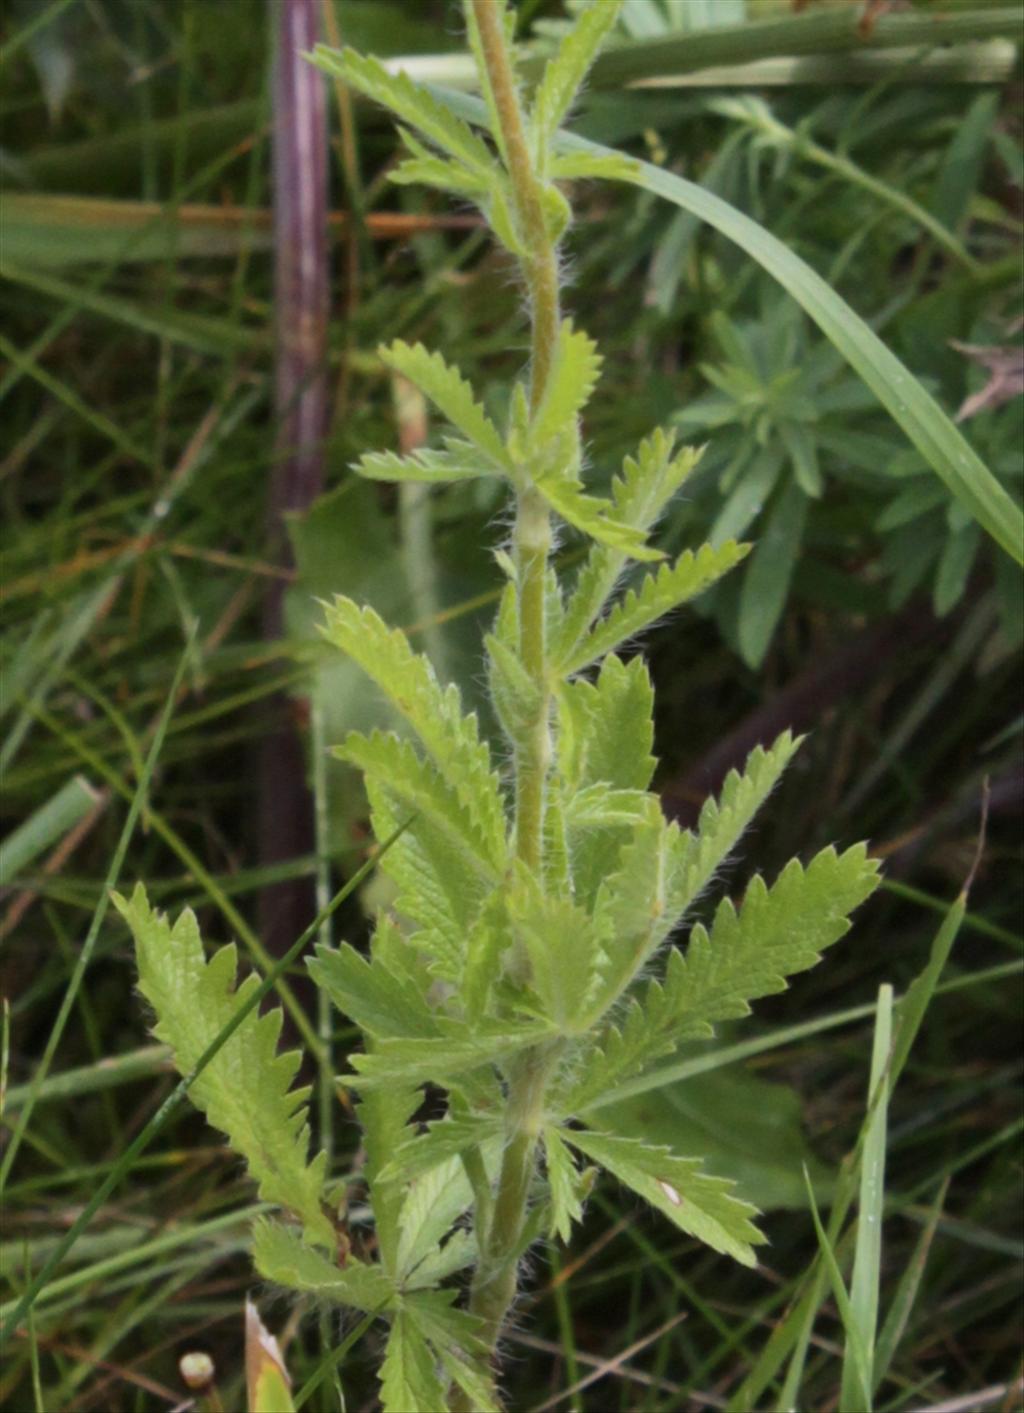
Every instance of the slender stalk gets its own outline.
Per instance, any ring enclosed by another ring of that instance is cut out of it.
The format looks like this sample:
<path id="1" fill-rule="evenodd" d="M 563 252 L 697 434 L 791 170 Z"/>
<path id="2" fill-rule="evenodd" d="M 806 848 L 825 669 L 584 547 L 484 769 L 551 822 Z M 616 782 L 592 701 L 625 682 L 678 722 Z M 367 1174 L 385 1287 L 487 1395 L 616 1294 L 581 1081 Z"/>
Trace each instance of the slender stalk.
<path id="1" fill-rule="evenodd" d="M 467 0 L 467 19 L 475 25 L 501 131 L 512 189 L 515 221 L 525 252 L 522 262 L 531 318 L 530 410 L 534 415 L 542 404 L 551 374 L 560 320 L 557 254 L 544 214 L 540 182 L 534 170 L 499 7 L 491 0 Z M 516 1293 L 517 1273 L 539 1138 L 544 1119 L 546 1087 L 558 1057 L 558 1046 L 546 1045 L 523 1053 L 509 1076 L 506 1122 L 507 1142 L 487 1230 L 478 1229 L 480 1252 L 469 1307 L 483 1322 L 482 1336 L 493 1351 Z M 513 547 L 517 574 L 521 659 L 537 688 L 537 712 L 515 763 L 516 856 L 537 877 L 543 872 L 545 795 L 552 750 L 550 725 L 551 697 L 546 644 L 546 575 L 552 543 L 551 519 L 545 500 L 533 486 L 527 484 L 518 489 Z M 458 1390 L 452 1406 L 458 1410 L 470 1407 Z"/>

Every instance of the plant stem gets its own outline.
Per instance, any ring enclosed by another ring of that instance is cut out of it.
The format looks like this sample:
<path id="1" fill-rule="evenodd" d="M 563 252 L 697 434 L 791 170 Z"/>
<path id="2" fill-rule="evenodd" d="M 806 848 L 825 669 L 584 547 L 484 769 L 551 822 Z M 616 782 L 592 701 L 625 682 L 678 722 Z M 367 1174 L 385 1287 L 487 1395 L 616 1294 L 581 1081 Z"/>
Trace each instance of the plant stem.
<path id="1" fill-rule="evenodd" d="M 528 292 L 531 320 L 530 411 L 535 414 L 543 400 L 552 369 L 560 319 L 557 255 L 545 218 L 540 182 L 534 170 L 499 8 L 494 0 L 470 0 L 469 21 L 475 23 L 487 72 L 482 77 L 490 86 L 502 132 L 518 233 L 524 247 L 523 270 Z M 542 865 L 545 784 L 550 757 L 550 686 L 547 679 L 545 616 L 545 578 L 552 537 L 549 511 L 543 498 L 532 486 L 523 486 L 517 497 L 514 547 L 519 593 L 521 659 L 538 689 L 537 714 L 527 742 L 516 763 L 516 844 L 518 857 L 535 873 Z"/>
<path id="2" fill-rule="evenodd" d="M 552 371 L 560 321 L 557 254 L 545 217 L 541 184 L 534 169 L 505 36 L 501 10 L 494 0 L 467 0 L 467 21 L 477 29 L 486 72 L 481 77 L 491 88 L 510 179 L 516 228 L 524 250 L 522 261 L 531 317 L 530 412 L 535 415 L 542 404 Z M 509 1074 L 506 1120 L 507 1141 L 491 1215 L 485 1230 L 478 1228 L 480 1255 L 470 1298 L 470 1310 L 483 1321 L 482 1337 L 493 1351 L 516 1291 L 517 1273 L 540 1132 L 544 1121 L 546 1087 L 559 1054 L 559 1046 L 543 1045 L 522 1053 Z M 537 687 L 537 712 L 516 759 L 515 837 L 517 858 L 538 878 L 543 874 L 546 785 L 552 752 L 550 724 L 551 696 L 546 647 L 546 575 L 552 543 L 551 519 L 546 501 L 533 485 L 523 484 L 517 494 L 514 547 L 518 592 L 521 662 Z M 457 1389 L 452 1406 L 458 1411 L 470 1408 Z"/>

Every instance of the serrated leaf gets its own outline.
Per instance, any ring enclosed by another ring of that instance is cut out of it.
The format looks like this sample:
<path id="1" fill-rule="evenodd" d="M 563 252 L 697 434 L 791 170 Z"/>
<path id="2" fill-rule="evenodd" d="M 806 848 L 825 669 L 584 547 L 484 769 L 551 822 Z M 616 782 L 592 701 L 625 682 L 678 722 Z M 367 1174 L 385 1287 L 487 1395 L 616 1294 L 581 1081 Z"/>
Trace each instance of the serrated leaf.
<path id="1" fill-rule="evenodd" d="M 562 1131 L 566 1141 L 610 1172 L 672 1221 L 678 1228 L 747 1266 L 757 1265 L 753 1246 L 766 1240 L 751 1220 L 757 1209 L 733 1195 L 733 1183 L 702 1173 L 700 1160 L 675 1156 L 668 1149 L 649 1146 L 640 1141 L 590 1129 Z"/>
<path id="2" fill-rule="evenodd" d="M 499 783 L 491 768 L 489 748 L 480 738 L 475 715 L 462 715 L 460 692 L 454 685 L 442 688 L 427 657 L 414 653 L 401 630 L 390 630 L 371 608 L 361 608 L 350 599 L 339 597 L 326 607 L 325 636 L 357 662 L 410 724 L 469 815 L 492 857 L 502 857 L 505 849 L 506 819 Z"/>
<path id="3" fill-rule="evenodd" d="M 398 1273 L 398 1254 L 401 1229 L 401 1211 L 407 1196 L 404 1184 L 381 1177 L 392 1155 L 411 1132 L 407 1123 L 422 1102 L 422 1095 L 418 1088 L 397 1085 L 366 1093 L 357 1107 L 365 1152 L 363 1174 L 370 1187 L 377 1243 L 381 1264 L 389 1278 L 396 1281 Z"/>
<path id="4" fill-rule="evenodd" d="M 632 829 L 625 823 L 596 827 L 594 820 L 576 822 L 577 812 L 595 798 L 590 791 L 610 790 L 614 796 L 623 791 L 639 812 L 649 807 L 640 803 L 653 774 L 655 762 L 651 753 L 653 692 L 645 663 L 639 655 L 626 664 L 613 655 L 606 657 L 593 684 L 581 679 L 564 686 L 560 692 L 558 753 L 560 782 L 566 811 L 565 822 L 576 900 L 590 907 L 601 883 L 618 868 L 620 852 Z"/>
<path id="5" fill-rule="evenodd" d="M 671 906 L 681 914 L 691 907 L 733 849 L 776 785 L 804 740 L 786 731 L 781 734 L 767 751 L 759 745 L 748 755 L 742 775 L 733 768 L 727 776 L 718 799 L 708 798 L 702 807 L 695 833 L 687 836 L 692 842 L 671 885 Z"/>
<path id="6" fill-rule="evenodd" d="M 409 934 L 409 944 L 428 959 L 431 973 L 447 982 L 459 983 L 467 960 L 468 941 L 477 915 L 488 894 L 485 883 L 475 874 L 467 874 L 461 852 L 450 844 L 442 834 L 416 819 L 383 859 L 382 870 L 397 886 L 394 911 L 421 925 Z M 408 817 L 404 809 L 377 775 L 366 780 L 374 830 L 378 838 L 388 838 Z"/>
<path id="7" fill-rule="evenodd" d="M 514 1030 L 477 1027 L 475 1033 L 452 1031 L 441 1038 L 380 1040 L 372 1053 L 354 1055 L 351 1060 L 358 1073 L 346 1077 L 346 1082 L 363 1091 L 384 1084 L 400 1083 L 409 1084 L 432 1082 L 448 1087 L 466 1072 L 483 1066 L 496 1064 L 519 1051 L 550 1037 L 552 1033 L 549 1025 L 522 1025 Z"/>
<path id="8" fill-rule="evenodd" d="M 591 828 L 624 827 L 631 828 L 641 822 L 646 813 L 648 796 L 645 790 L 617 790 L 604 783 L 598 783 L 573 794 L 567 802 L 565 809 L 566 824 L 571 828 Z"/>
<path id="9" fill-rule="evenodd" d="M 546 894 L 537 880 L 521 869 L 509 897 L 508 907 L 515 937 L 528 958 L 530 984 L 538 999 L 542 1011 L 560 1030 L 571 1033 L 578 1017 L 590 1001 L 606 961 L 605 946 L 609 939 L 610 923 L 603 917 L 590 915 L 568 897 Z"/>
<path id="10" fill-rule="evenodd" d="M 535 161 L 541 170 L 547 159 L 551 140 L 566 116 L 605 38 L 615 23 L 621 6 L 620 0 L 602 0 L 587 7 L 563 38 L 556 53 L 547 63 L 533 101 L 530 117 L 531 135 Z"/>
<path id="11" fill-rule="evenodd" d="M 791 860 L 770 890 L 758 875 L 751 880 L 739 912 L 728 898 L 719 904 L 710 932 L 700 923 L 694 929 L 685 953 L 674 966 L 678 969 L 679 1018 L 698 1017 L 706 1024 L 750 1014 L 750 1000 L 786 989 L 786 977 L 814 966 L 824 950 L 850 930 L 849 914 L 878 887 L 878 861 L 867 856 L 864 844 L 857 844 L 839 855 L 830 847 L 820 852 L 805 870 L 797 860 Z"/>
<path id="12" fill-rule="evenodd" d="M 642 442 L 635 457 L 626 457 L 621 475 L 613 481 L 611 497 L 617 521 L 648 533 L 667 503 L 695 468 L 701 454 L 700 449 L 684 448 L 675 454 L 672 434 L 660 429 Z M 604 607 L 627 561 L 627 556 L 607 545 L 593 544 L 576 579 L 566 607 L 565 618 L 553 653 L 557 660 L 570 655 Z"/>
<path id="13" fill-rule="evenodd" d="M 386 366 L 410 380 L 478 450 L 491 463 L 490 472 L 508 472 L 511 468 L 502 437 L 473 395 L 471 385 L 438 352 L 430 352 L 421 344 L 409 345 L 399 340 L 390 345 L 379 349 L 379 355 Z"/>
<path id="14" fill-rule="evenodd" d="M 548 173 L 553 180 L 583 180 L 596 179 L 626 181 L 636 180 L 640 174 L 640 163 L 623 155 L 609 153 L 602 155 L 578 152 L 558 154 L 549 162 Z"/>
<path id="15" fill-rule="evenodd" d="M 704 544 L 696 554 L 687 550 L 674 563 L 648 575 L 626 594 L 559 663 L 559 670 L 568 674 L 581 670 L 673 610 L 703 592 L 744 558 L 749 548 L 729 541 L 716 548 Z"/>
<path id="16" fill-rule="evenodd" d="M 436 1036 L 438 1031 L 436 1018 L 417 988 L 379 964 L 372 964 L 344 942 L 339 948 L 317 945 L 315 956 L 307 961 L 307 968 L 317 985 L 326 992 L 337 1009 L 350 1018 L 362 1029 L 379 1038 L 419 1036 Z"/>
<path id="17" fill-rule="evenodd" d="M 458 993 L 466 1019 L 471 1025 L 487 1013 L 494 986 L 500 980 L 503 954 L 512 944 L 505 903 L 504 887 L 495 890 L 483 903 L 466 934 L 465 958 L 463 971 L 459 980 Z"/>
<path id="18" fill-rule="evenodd" d="M 638 656 L 626 663 L 612 654 L 606 657 L 593 684 L 581 679 L 566 685 L 560 697 L 559 767 L 563 779 L 571 791 L 581 791 L 592 785 L 603 784 L 616 789 L 644 791 L 651 781 L 656 763 L 651 751 L 653 740 L 653 690 L 645 662 Z"/>
<path id="19" fill-rule="evenodd" d="M 415 128 L 438 148 L 460 162 L 473 174 L 487 180 L 494 169 L 494 161 L 486 145 L 463 120 L 457 117 L 428 91 L 415 83 L 403 72 L 392 74 L 377 60 L 349 48 L 339 51 L 318 43 L 311 57 L 315 65 L 393 112 L 405 123 Z"/>
<path id="20" fill-rule="evenodd" d="M 543 1137 L 546 1169 L 550 1194 L 551 1209 L 549 1230 L 551 1235 L 557 1234 L 563 1242 L 569 1243 L 573 1223 L 582 1219 L 582 1205 L 579 1193 L 579 1174 L 571 1154 L 556 1127 L 549 1125 L 544 1128 Z"/>
<path id="21" fill-rule="evenodd" d="M 574 329 L 571 320 L 563 320 L 560 326 L 553 364 L 546 386 L 543 399 L 529 427 L 528 454 L 531 458 L 533 474 L 537 477 L 553 467 L 556 475 L 564 475 L 569 468 L 576 471 L 579 461 L 578 418 L 596 386 L 602 363 L 594 342 L 584 331 Z"/>
<path id="22" fill-rule="evenodd" d="M 731 770 L 718 801 L 706 801 L 695 833 L 667 830 L 658 837 L 659 852 L 645 856 L 643 840 L 626 855 L 620 874 L 611 876 L 605 885 L 606 895 L 623 888 L 617 904 L 622 920 L 617 930 L 624 948 L 609 975 L 609 991 L 604 1000 L 609 1003 L 635 972 L 636 958 L 665 937 L 676 927 L 734 848 L 803 740 L 784 732 L 768 752 L 759 746 L 749 755 L 743 775 Z M 712 1033 L 707 1020 L 684 1005 L 680 992 L 682 953 L 671 952 L 664 981 L 651 980 L 642 999 L 632 997 L 614 1025 L 597 1042 L 591 1061 L 567 1102 L 570 1113 L 581 1110 L 627 1076 L 642 1070 L 686 1041 Z M 660 911 L 648 934 L 631 935 L 628 917 L 642 909 L 645 866 L 659 887 Z"/>
<path id="23" fill-rule="evenodd" d="M 602 881 L 598 889 L 594 909 L 611 935 L 606 948 L 607 963 L 589 1013 L 589 1023 L 593 1025 L 626 988 L 651 955 L 659 948 L 679 920 L 678 912 L 671 906 L 671 886 L 689 842 L 675 824 L 664 821 L 658 800 L 654 795 L 648 797 L 647 817 L 633 829 L 630 839 L 619 854 L 617 870 Z"/>
<path id="24" fill-rule="evenodd" d="M 392 1180 L 401 1176 L 407 1182 L 454 1158 L 458 1158 L 461 1153 L 499 1135 L 504 1125 L 500 1115 L 468 1113 L 459 1115 L 448 1114 L 444 1119 L 430 1123 L 424 1133 L 410 1136 L 396 1149 L 381 1175 L 384 1180 Z"/>
<path id="25" fill-rule="evenodd" d="M 245 1159 L 263 1200 L 283 1206 L 301 1218 L 308 1240 L 333 1248 L 336 1236 L 320 1205 L 327 1158 L 322 1152 L 307 1164 L 310 1134 L 306 1118 L 307 1088 L 290 1089 L 301 1058 L 297 1052 L 277 1053 L 283 1013 L 277 1008 L 261 1016 L 254 1010 L 239 1026 L 191 1085 L 190 1097 Z M 238 956 L 234 944 L 222 947 L 207 962 L 195 915 L 186 908 L 172 927 L 165 916 L 151 909 L 144 889 L 138 884 L 129 901 L 115 894 L 113 900 L 132 931 L 139 971 L 139 988 L 158 1016 L 153 1033 L 172 1048 L 177 1071 L 186 1076 L 259 985 L 259 979 L 251 974 L 235 989 Z"/>
<path id="26" fill-rule="evenodd" d="M 403 1308 L 397 1312 L 392 1322 L 381 1370 L 381 1402 L 384 1413 L 434 1413 L 445 1408 L 447 1401 L 445 1381 L 440 1377 L 437 1358 L 409 1311 Z"/>
<path id="27" fill-rule="evenodd" d="M 456 1154 L 408 1181 L 401 1214 L 397 1266 L 404 1287 L 408 1289 L 423 1283 L 429 1270 L 438 1268 L 438 1261 L 444 1261 L 453 1228 L 474 1203 L 475 1195 L 461 1158 Z M 481 1157 L 488 1176 L 494 1178 L 503 1146 L 500 1138 L 487 1140 L 480 1145 Z M 461 1241 L 456 1249 L 460 1261 L 465 1250 Z M 439 1245 L 447 1236 L 449 1241 Z"/>
<path id="28" fill-rule="evenodd" d="M 386 1310 L 394 1305 L 396 1295 L 393 1285 L 381 1268 L 349 1257 L 343 1266 L 336 1264 L 305 1243 L 297 1232 L 279 1223 L 260 1217 L 254 1227 L 254 1258 L 257 1268 L 265 1278 L 280 1285 L 368 1313 Z"/>
<path id="29" fill-rule="evenodd" d="M 468 443 L 450 442 L 447 451 L 420 449 L 404 457 L 392 452 L 378 452 L 365 454 L 351 468 L 360 475 L 371 480 L 442 485 L 457 481 L 464 481 L 494 474 L 494 469 L 484 461 L 475 447 Z"/>
<path id="30" fill-rule="evenodd" d="M 504 732 L 513 746 L 521 747 L 536 722 L 541 699 L 540 691 L 534 679 L 527 671 L 517 650 L 494 634 L 489 634 L 484 638 L 488 657 L 488 680 L 493 704 Z"/>
<path id="31" fill-rule="evenodd" d="M 395 184 L 423 184 L 479 202 L 499 178 L 497 171 L 485 175 L 471 169 L 462 163 L 440 157 L 419 142 L 411 132 L 400 126 L 399 132 L 404 145 L 412 155 L 387 172 L 388 179 Z"/>
<path id="32" fill-rule="evenodd" d="M 620 551 L 630 558 L 640 561 L 654 561 L 664 558 L 662 552 L 646 545 L 644 533 L 615 519 L 612 503 L 602 498 L 590 496 L 583 491 L 579 482 L 548 477 L 535 481 L 535 487 L 554 511 L 576 529 L 589 537 Z"/>
<path id="33" fill-rule="evenodd" d="M 492 853 L 493 843 L 482 836 L 471 814 L 437 768 L 419 756 L 411 744 L 388 732 L 375 731 L 369 736 L 352 732 L 334 754 L 360 769 L 367 778 L 377 777 L 390 793 L 418 817 L 411 826 L 414 830 L 425 827 L 441 833 L 463 858 L 466 866 L 489 880 L 494 880 L 506 864 L 506 847 Z"/>
<path id="34" fill-rule="evenodd" d="M 436 1351 L 447 1374 L 469 1398 L 473 1413 L 502 1413 L 494 1392 L 489 1352 L 482 1336 L 482 1321 L 463 1310 L 454 1308 L 451 1302 L 455 1293 L 450 1291 L 425 1291 L 409 1297 L 406 1302 L 406 1310 Z"/>

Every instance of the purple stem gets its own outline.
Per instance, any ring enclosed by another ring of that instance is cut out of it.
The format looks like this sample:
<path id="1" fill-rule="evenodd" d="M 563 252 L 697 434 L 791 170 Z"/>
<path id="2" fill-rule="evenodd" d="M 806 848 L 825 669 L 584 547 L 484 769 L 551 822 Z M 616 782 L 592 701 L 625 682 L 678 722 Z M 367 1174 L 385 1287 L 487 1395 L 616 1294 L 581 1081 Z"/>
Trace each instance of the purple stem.
<path id="1" fill-rule="evenodd" d="M 269 0 L 268 15 L 275 34 L 273 89 L 273 192 L 275 247 L 276 368 L 275 372 L 276 450 L 268 493 L 268 529 L 272 552 L 287 564 L 292 558 L 283 516 L 306 510 L 324 487 L 324 445 L 329 423 L 327 324 L 329 306 L 327 112 L 323 77 L 301 57 L 318 39 L 318 0 Z M 283 697 L 272 704 L 272 717 L 262 743 L 260 779 L 260 857 L 266 866 L 311 852 L 313 815 L 301 738 Z M 308 921 L 313 909 L 312 884 L 306 879 L 268 886 L 260 896 L 260 927 L 264 943 L 274 955 L 284 952 Z M 273 580 L 264 604 L 264 634 L 271 641 L 283 634 L 283 583 Z"/>

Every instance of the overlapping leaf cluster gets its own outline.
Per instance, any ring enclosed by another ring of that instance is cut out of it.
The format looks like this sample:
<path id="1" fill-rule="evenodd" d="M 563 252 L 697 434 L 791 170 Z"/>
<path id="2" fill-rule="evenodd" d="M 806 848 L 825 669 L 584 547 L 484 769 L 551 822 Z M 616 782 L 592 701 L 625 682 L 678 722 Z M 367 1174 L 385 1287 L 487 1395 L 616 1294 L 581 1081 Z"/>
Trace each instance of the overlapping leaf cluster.
<path id="1" fill-rule="evenodd" d="M 669 942 L 775 784 L 799 744 L 788 735 L 752 756 L 690 832 L 666 821 L 652 791 L 652 687 L 643 659 L 622 653 L 637 634 L 711 585 L 743 558 L 747 548 L 730 541 L 639 572 L 635 565 L 664 558 L 647 537 L 698 458 L 660 431 L 644 442 L 603 497 L 584 489 L 580 417 L 600 374 L 600 360 L 588 336 L 564 321 L 544 396 L 531 412 L 524 387 L 515 388 L 507 427 L 495 425 L 458 371 L 420 346 L 394 343 L 380 356 L 421 390 L 451 427 L 439 446 L 403 457 L 387 452 L 365 455 L 356 470 L 372 478 L 439 484 L 472 476 L 503 477 L 513 492 L 538 491 L 557 518 L 592 542 L 569 585 L 548 571 L 544 671 L 553 747 L 544 783 L 543 868 L 531 872 L 517 853 L 511 789 L 541 688 L 520 651 L 518 569 L 499 554 L 507 581 L 486 650 L 489 683 L 504 742 L 489 742 L 455 686 L 440 684 L 429 661 L 371 610 L 341 598 L 326 608 L 325 636 L 364 670 L 405 723 L 406 732 L 351 733 L 337 752 L 364 773 L 378 839 L 413 821 L 381 862 L 396 886 L 394 910 L 378 919 L 367 957 L 353 947 L 320 948 L 308 967 L 317 983 L 366 1036 L 346 1081 L 360 1093 L 368 1188 L 376 1226 L 376 1262 L 338 1261 L 323 1252 L 322 1162 L 306 1167 L 301 1092 L 286 1093 L 294 1062 L 269 1055 L 279 1022 L 253 1019 L 206 1075 L 198 1100 L 248 1160 L 265 1196 L 302 1217 L 304 1231 L 263 1219 L 256 1231 L 256 1264 L 266 1277 L 294 1289 L 388 1316 L 392 1327 L 381 1379 L 386 1409 L 445 1408 L 450 1385 L 475 1409 L 496 1406 L 480 1328 L 440 1283 L 476 1262 L 491 1222 L 494 1176 L 510 1133 L 505 1093 L 511 1070 L 526 1053 L 554 1057 L 542 1118 L 543 1165 L 524 1242 L 546 1230 L 567 1239 L 594 1176 L 574 1155 L 606 1169 L 684 1231 L 749 1265 L 762 1238 L 729 1183 L 703 1173 L 698 1155 L 675 1154 L 587 1122 L 587 1111 L 608 1089 L 785 984 L 847 930 L 847 915 L 875 886 L 875 869 L 862 848 L 820 854 L 806 870 L 792 862 L 772 888 L 756 878 L 739 909 L 723 901 L 708 928 L 695 927 L 685 952 Z M 509 251 L 521 253 L 500 125 L 491 123 L 495 150 L 428 93 L 359 54 L 317 51 L 319 64 L 398 115 L 410 157 L 392 174 L 397 181 L 423 181 L 477 202 Z M 222 951 L 207 965 L 188 917 L 172 931 L 136 898 L 127 913 L 136 935 L 143 987 L 184 1067 L 228 1005 L 234 955 Z M 553 179 L 585 173 L 550 155 L 550 144 L 616 11 L 614 4 L 597 4 L 569 32 L 533 96 L 530 136 L 553 239 L 568 223 L 568 205 Z M 425 1127 L 412 1121 L 427 1082 L 447 1093 L 447 1114 Z M 259 1102 L 260 1123 L 247 1126 L 235 1111 Z M 255 1066 L 248 1075 L 238 1068 L 244 1045 Z"/>

